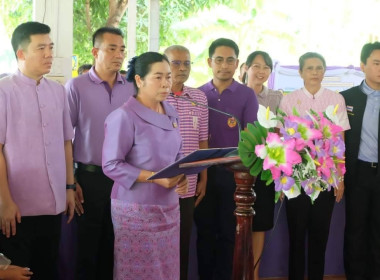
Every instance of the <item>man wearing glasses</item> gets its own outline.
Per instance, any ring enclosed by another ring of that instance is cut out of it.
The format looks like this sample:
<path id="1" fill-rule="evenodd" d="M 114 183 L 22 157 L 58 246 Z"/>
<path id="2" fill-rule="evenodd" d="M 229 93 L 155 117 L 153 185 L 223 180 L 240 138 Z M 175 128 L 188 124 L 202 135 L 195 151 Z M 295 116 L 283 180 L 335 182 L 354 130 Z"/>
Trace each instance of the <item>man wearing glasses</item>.
<path id="1" fill-rule="evenodd" d="M 135 92 L 132 84 L 126 81 L 119 73 L 125 57 L 125 46 L 122 33 L 118 28 L 102 27 L 93 34 L 93 47 L 92 52 L 95 62 L 89 72 L 69 81 L 66 85 L 68 96 L 70 113 L 72 124 L 75 129 L 75 134 L 73 144 L 74 161 L 77 165 L 76 176 L 76 208 L 78 228 L 78 250 L 76 274 L 76 279 L 113 279 L 113 255 L 114 237 L 110 209 L 110 197 L 113 181 L 104 175 L 101 167 L 102 163 L 102 150 L 104 135 L 104 122 L 109 113 L 118 108 L 130 98 Z"/>
<path id="2" fill-rule="evenodd" d="M 172 75 L 172 91 L 176 97 L 170 96 L 166 100 L 175 107 L 179 115 L 180 131 L 183 139 L 182 152 L 186 155 L 198 149 L 204 149 L 208 147 L 208 111 L 207 107 L 201 106 L 195 106 L 189 101 L 179 98 L 181 96 L 207 106 L 207 99 L 204 93 L 198 89 L 185 86 L 184 84 L 189 78 L 191 67 L 190 53 L 188 49 L 183 46 L 177 45 L 172 45 L 165 50 L 165 55 L 169 58 Z M 189 184 L 188 193 L 180 197 L 180 279 L 183 280 L 187 279 L 188 270 L 189 248 L 194 209 L 204 197 L 206 188 L 207 178 L 207 170 L 203 170 L 199 175 L 199 181 L 197 174 L 187 176 Z"/>
<path id="3" fill-rule="evenodd" d="M 234 200 L 234 194 L 236 186 L 233 173 L 220 166 L 215 166 L 208 169 L 207 191 L 205 197 L 195 210 L 195 220 L 198 232 L 197 246 L 198 258 L 198 267 L 200 279 L 232 279 L 232 266 L 235 236 L 236 220 L 234 216 L 234 211 L 236 207 Z M 257 118 L 258 103 L 253 90 L 232 79 L 239 64 L 239 49 L 236 43 L 229 39 L 221 38 L 216 40 L 210 45 L 208 63 L 213 73 L 213 77 L 211 81 L 200 87 L 207 97 L 209 106 L 228 113 L 235 117 L 229 117 L 214 111 L 209 111 L 209 148 L 237 147 L 239 139 L 239 121 L 245 128 L 248 122 L 254 122 Z"/>

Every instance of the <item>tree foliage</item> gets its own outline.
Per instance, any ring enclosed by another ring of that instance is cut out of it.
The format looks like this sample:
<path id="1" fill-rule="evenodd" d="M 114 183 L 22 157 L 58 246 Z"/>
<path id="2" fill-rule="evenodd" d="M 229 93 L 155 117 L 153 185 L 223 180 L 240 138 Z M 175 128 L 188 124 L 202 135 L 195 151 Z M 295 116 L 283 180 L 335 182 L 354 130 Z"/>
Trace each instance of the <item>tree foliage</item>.
<path id="1" fill-rule="evenodd" d="M 8 37 L 11 38 L 13 31 L 20 23 L 32 20 L 32 12 L 33 0 L 0 0 L 0 12 L 1 18 L 5 27 Z"/>
<path id="2" fill-rule="evenodd" d="M 99 0 L 95 1 L 85 0 L 74 0 L 74 54 L 78 54 L 79 64 L 88 63 L 92 63 L 91 47 L 92 49 L 91 36 L 94 31 L 102 26 L 108 25 L 118 27 L 126 33 L 128 18 L 122 5 L 127 5 L 128 0 Z M 165 46 L 169 42 L 175 42 L 177 34 L 169 31 L 173 23 L 181 21 L 196 11 L 211 7 L 218 4 L 225 4 L 231 2 L 227 0 L 160 0 L 160 44 Z M 136 37 L 137 45 L 137 54 L 147 51 L 148 41 L 148 29 L 149 15 L 148 10 L 149 0 L 137 0 L 137 20 L 136 25 L 137 32 Z M 116 17 L 119 19 L 111 23 L 112 19 Z M 115 17 L 114 13 L 118 13 Z"/>

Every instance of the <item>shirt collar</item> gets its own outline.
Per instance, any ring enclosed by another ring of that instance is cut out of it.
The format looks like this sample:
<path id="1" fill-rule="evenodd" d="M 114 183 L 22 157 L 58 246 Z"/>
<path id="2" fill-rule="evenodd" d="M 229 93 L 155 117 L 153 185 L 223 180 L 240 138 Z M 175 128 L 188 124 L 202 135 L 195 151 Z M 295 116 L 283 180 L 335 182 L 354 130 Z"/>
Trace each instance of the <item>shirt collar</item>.
<path id="1" fill-rule="evenodd" d="M 309 92 L 304 86 L 302 89 L 302 90 L 306 96 L 308 96 L 310 98 L 315 99 L 319 97 L 323 92 L 324 91 L 324 87 L 321 86 L 321 87 L 314 95 Z"/>
<path id="2" fill-rule="evenodd" d="M 239 85 L 240 84 L 233 79 L 231 84 L 224 90 L 227 90 L 232 91 L 232 92 L 236 90 Z M 213 83 L 213 80 L 212 80 L 205 85 L 206 89 L 206 91 L 213 90 L 211 89 L 216 89 L 216 88 Z"/>
<path id="3" fill-rule="evenodd" d="M 100 84 L 105 82 L 97 75 L 95 71 L 95 67 L 93 66 L 92 66 L 88 73 L 89 76 L 92 81 L 96 84 Z M 116 83 L 119 83 L 124 84 L 125 82 L 122 75 L 119 73 L 117 73 Z"/>
<path id="4" fill-rule="evenodd" d="M 380 91 L 379 90 L 375 90 L 370 87 L 366 82 L 364 79 L 360 86 L 361 91 L 367 95 L 375 94 L 376 95 L 380 95 Z"/>
<path id="5" fill-rule="evenodd" d="M 18 69 L 16 73 L 15 72 L 15 76 L 19 79 L 24 83 L 33 86 L 38 86 L 42 85 L 45 83 L 45 79 L 43 76 L 39 82 L 39 84 L 37 85 L 37 81 L 25 75 Z"/>

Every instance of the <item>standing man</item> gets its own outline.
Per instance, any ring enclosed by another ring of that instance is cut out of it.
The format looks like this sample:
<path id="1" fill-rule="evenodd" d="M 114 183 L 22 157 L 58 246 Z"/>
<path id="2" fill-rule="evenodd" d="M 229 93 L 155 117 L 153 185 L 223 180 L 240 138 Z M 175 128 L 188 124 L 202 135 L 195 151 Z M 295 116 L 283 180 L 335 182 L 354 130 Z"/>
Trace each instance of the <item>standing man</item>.
<path id="1" fill-rule="evenodd" d="M 53 55 L 53 43 L 49 35 L 51 27 L 38 22 L 27 22 L 18 26 L 14 31 L 12 37 L 12 44 L 18 64 L 18 71 L 0 81 L 0 221 L 1 225 L 0 244 L 0 251 L 10 258 L 15 265 L 31 268 L 34 274 L 32 279 L 57 279 L 57 263 L 61 224 L 61 213 L 64 212 L 69 215 L 68 223 L 74 215 L 74 192 L 75 188 L 72 164 L 72 154 L 71 141 L 73 134 L 65 91 L 62 85 L 42 77 L 51 70 Z"/>
<path id="2" fill-rule="evenodd" d="M 236 207 L 234 200 L 234 194 L 236 186 L 233 173 L 220 166 L 216 166 L 208 168 L 208 178 L 206 195 L 202 201 L 195 210 L 195 220 L 198 231 L 197 247 L 198 255 L 198 268 L 201 279 L 226 279 L 230 280 L 232 276 L 232 266 L 235 237 L 236 219 L 233 214 Z M 239 139 L 239 120 L 243 128 L 250 122 L 257 120 L 258 101 L 252 89 L 235 81 L 233 76 L 239 64 L 239 49 L 236 43 L 229 39 L 221 38 L 216 40 L 210 45 L 208 63 L 213 72 L 213 79 L 199 88 L 206 94 L 210 106 L 233 115 L 235 117 L 229 117 L 214 111 L 209 111 L 209 148 L 237 147 Z"/>
<path id="3" fill-rule="evenodd" d="M 365 75 L 365 80 L 358 86 L 342 92 L 347 106 L 347 112 L 351 128 L 345 133 L 346 153 L 346 172 L 345 176 L 346 196 L 346 220 L 344 246 L 344 262 L 347 279 L 380 279 L 380 170 L 378 165 L 380 156 L 379 149 L 380 139 L 379 135 L 380 89 L 380 42 L 364 44 L 361 53 L 361 68 Z"/>
<path id="4" fill-rule="evenodd" d="M 65 87 L 68 92 L 69 106 L 72 124 L 75 129 L 73 145 L 74 160 L 77 164 L 76 178 L 77 182 L 76 205 L 78 228 L 78 250 L 76 274 L 78 279 L 85 279 L 89 280 L 100 279 L 105 280 L 113 278 L 113 253 L 114 237 L 110 209 L 110 197 L 113 181 L 104 175 L 101 167 L 102 159 L 102 148 L 104 136 L 104 122 L 109 113 L 121 106 L 135 91 L 132 84 L 128 82 L 119 73 L 125 57 L 125 46 L 122 33 L 118 28 L 102 27 L 93 34 L 93 46 L 92 53 L 94 57 L 95 64 L 88 73 L 82 75 L 68 82 Z"/>
<path id="5" fill-rule="evenodd" d="M 172 77 L 172 86 L 171 91 L 178 97 L 168 96 L 167 101 L 176 108 L 179 115 L 180 132 L 183 140 L 182 151 L 186 156 L 195 150 L 208 148 L 208 116 L 207 99 L 204 93 L 198 89 L 185 86 L 184 83 L 188 80 L 191 69 L 191 62 L 189 50 L 183 46 L 178 45 L 174 45 L 169 47 L 165 50 L 165 54 L 169 59 Z M 199 175 L 199 181 L 197 174 L 187 176 L 189 185 L 187 194 L 180 197 L 180 271 L 180 280 L 187 280 L 188 270 L 189 248 L 193 219 L 194 207 L 198 205 L 203 198 L 205 194 L 207 179 L 207 170 L 203 170 Z M 180 98 L 181 96 L 195 101 L 200 104 L 204 104 L 206 106 L 195 106 L 189 101 Z"/>

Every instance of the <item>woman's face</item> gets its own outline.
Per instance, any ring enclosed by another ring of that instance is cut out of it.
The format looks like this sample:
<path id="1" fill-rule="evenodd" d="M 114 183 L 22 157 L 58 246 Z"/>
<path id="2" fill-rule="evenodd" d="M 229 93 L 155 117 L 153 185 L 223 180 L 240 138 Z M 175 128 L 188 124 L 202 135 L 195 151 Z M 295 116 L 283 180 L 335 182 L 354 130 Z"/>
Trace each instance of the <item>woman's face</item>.
<path id="1" fill-rule="evenodd" d="M 166 99 L 170 92 L 172 83 L 170 66 L 167 61 L 152 63 L 150 71 L 143 79 L 138 75 L 136 75 L 136 83 L 138 87 L 138 94 L 141 98 L 145 98 L 151 101 L 160 102 Z"/>
<path id="2" fill-rule="evenodd" d="M 250 67 L 248 68 L 247 73 L 247 79 L 248 77 L 247 83 L 249 86 L 258 85 L 262 85 L 267 81 L 269 76 L 271 72 L 271 68 L 266 64 L 264 59 L 261 55 L 257 55 L 252 62 Z"/>
<path id="3" fill-rule="evenodd" d="M 300 75 L 304 81 L 304 84 L 306 88 L 311 87 L 316 87 L 321 86 L 321 83 L 324 77 L 325 69 L 323 65 L 323 62 L 318 58 L 308 58 L 307 60 L 306 58 L 303 68 L 299 70 Z"/>

